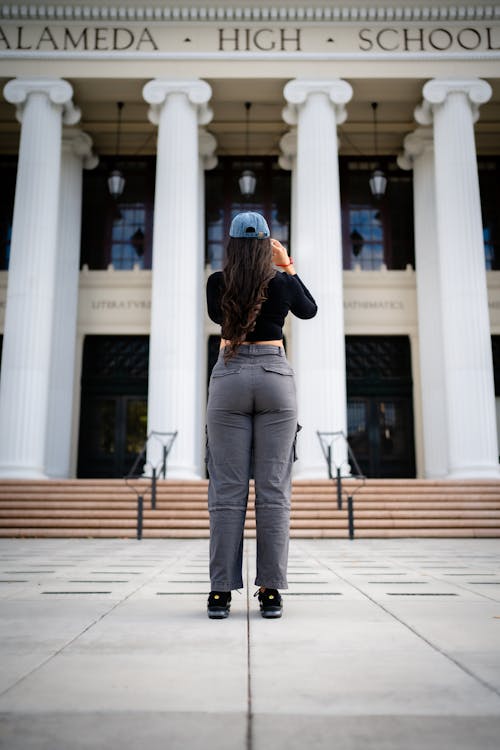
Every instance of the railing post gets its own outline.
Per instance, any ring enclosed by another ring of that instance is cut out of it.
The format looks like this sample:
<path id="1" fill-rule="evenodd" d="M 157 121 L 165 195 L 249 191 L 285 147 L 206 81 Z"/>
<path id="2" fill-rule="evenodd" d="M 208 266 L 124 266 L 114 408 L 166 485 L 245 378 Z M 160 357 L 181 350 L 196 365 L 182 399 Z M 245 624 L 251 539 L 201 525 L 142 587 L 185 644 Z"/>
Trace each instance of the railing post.
<path id="1" fill-rule="evenodd" d="M 329 446 L 328 444 L 327 453 L 328 473 L 329 479 L 333 480 L 331 465 L 332 448 L 330 444 Z"/>
<path id="2" fill-rule="evenodd" d="M 341 510 L 342 508 L 342 489 L 341 468 L 337 466 L 336 475 L 337 495 L 337 499 L 338 509 Z"/>
<path id="3" fill-rule="evenodd" d="M 353 497 L 349 495 L 347 499 L 348 505 L 348 516 L 349 538 L 352 540 L 354 537 L 354 525 L 353 502 Z"/>
<path id="4" fill-rule="evenodd" d="M 166 477 L 166 471 L 167 453 L 167 449 L 166 445 L 163 445 L 163 452 L 162 467 L 162 471 L 163 479 L 167 478 Z"/>
<path id="5" fill-rule="evenodd" d="M 151 491 L 151 505 L 152 509 L 156 509 L 156 479 L 157 481 L 156 472 L 156 467 L 152 468 Z"/>
<path id="6" fill-rule="evenodd" d="M 139 494 L 137 505 L 137 538 L 138 540 L 142 539 L 143 512 L 143 496 Z"/>

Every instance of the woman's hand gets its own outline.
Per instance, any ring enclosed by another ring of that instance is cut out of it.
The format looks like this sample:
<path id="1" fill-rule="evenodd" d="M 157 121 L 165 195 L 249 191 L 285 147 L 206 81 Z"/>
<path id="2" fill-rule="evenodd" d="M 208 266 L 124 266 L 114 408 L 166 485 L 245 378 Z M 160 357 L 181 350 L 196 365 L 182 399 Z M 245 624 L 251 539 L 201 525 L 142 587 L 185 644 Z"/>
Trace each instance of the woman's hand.
<path id="1" fill-rule="evenodd" d="M 288 255 L 286 248 L 276 239 L 271 239 L 272 258 L 274 264 L 285 271 L 290 274 L 295 274 L 293 263 Z"/>

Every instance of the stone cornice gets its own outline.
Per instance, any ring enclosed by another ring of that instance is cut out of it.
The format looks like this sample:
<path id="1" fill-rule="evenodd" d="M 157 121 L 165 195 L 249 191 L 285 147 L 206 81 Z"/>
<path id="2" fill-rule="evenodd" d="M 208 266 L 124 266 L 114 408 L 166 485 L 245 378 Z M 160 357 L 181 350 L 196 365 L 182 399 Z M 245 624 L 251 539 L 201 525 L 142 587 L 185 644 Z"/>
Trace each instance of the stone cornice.
<path id="1" fill-rule="evenodd" d="M 54 21 L 95 22 L 171 22 L 175 23 L 198 22 L 279 22 L 308 23 L 397 22 L 478 21 L 500 19 L 500 6 L 491 4 L 438 6 L 431 3 L 425 7 L 413 6 L 363 7 L 307 7 L 275 7 L 155 7 L 154 0 L 146 7 L 138 3 L 136 7 L 115 5 L 86 5 L 70 6 L 63 3 L 21 4 L 4 4 L 0 6 L 0 19 Z"/>

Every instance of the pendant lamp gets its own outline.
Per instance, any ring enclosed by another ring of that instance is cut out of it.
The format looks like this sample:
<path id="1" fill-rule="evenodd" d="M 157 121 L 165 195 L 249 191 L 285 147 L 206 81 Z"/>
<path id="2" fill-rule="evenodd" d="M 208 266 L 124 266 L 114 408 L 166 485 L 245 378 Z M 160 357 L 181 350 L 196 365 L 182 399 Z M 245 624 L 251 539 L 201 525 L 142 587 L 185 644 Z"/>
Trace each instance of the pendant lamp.
<path id="1" fill-rule="evenodd" d="M 249 197 L 254 194 L 257 180 L 254 172 L 249 169 L 244 169 L 238 181 L 241 194 L 245 197 Z M 245 102 L 246 118 L 245 143 L 245 153 L 248 158 L 249 155 L 249 119 L 251 104 L 251 102 Z"/>
<path id="2" fill-rule="evenodd" d="M 110 193 L 115 200 L 121 196 L 125 186 L 125 179 L 122 173 L 119 169 L 115 168 L 110 174 L 108 178 L 108 188 Z M 120 149 L 121 125 L 122 111 L 125 103 L 121 102 L 117 102 L 117 119 L 115 161 L 118 160 Z"/>
<path id="3" fill-rule="evenodd" d="M 381 169 L 375 169 L 371 175 L 369 182 L 371 193 L 377 200 L 384 196 L 387 184 L 387 179 L 384 173 Z M 373 101 L 371 105 L 373 113 L 374 152 L 376 159 L 378 156 L 377 110 L 378 103 Z"/>

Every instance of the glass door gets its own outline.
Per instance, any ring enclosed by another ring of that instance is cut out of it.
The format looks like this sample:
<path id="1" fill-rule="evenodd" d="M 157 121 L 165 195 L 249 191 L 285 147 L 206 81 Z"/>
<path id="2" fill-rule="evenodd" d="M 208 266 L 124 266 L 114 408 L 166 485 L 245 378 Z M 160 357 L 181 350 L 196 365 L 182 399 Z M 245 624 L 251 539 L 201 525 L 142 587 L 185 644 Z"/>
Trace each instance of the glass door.
<path id="1" fill-rule="evenodd" d="M 78 471 L 78 477 L 106 478 L 123 477 L 129 472 L 144 444 L 147 436 L 147 382 L 149 347 L 148 336 L 87 336 L 85 340 L 83 364 Z"/>
<path id="2" fill-rule="evenodd" d="M 142 450 L 147 434 L 147 399 L 124 396 L 117 396 L 102 398 L 96 396 L 87 399 L 81 422 L 81 438 L 79 472 L 79 477 L 123 477 L 130 471 L 138 453 Z M 137 471 L 143 470 L 141 465 Z"/>
<path id="3" fill-rule="evenodd" d="M 411 417 L 411 405 L 407 398 L 390 398 L 366 397 L 366 398 L 348 398 L 348 432 L 349 442 L 362 471 L 365 476 L 390 478 L 415 476 L 413 439 L 413 421 Z"/>
<path id="4" fill-rule="evenodd" d="M 394 478 L 415 477 L 415 461 L 411 366 L 411 352 L 408 338 L 401 336 L 347 336 L 346 341 L 348 440 L 362 471 L 367 477 Z"/>

